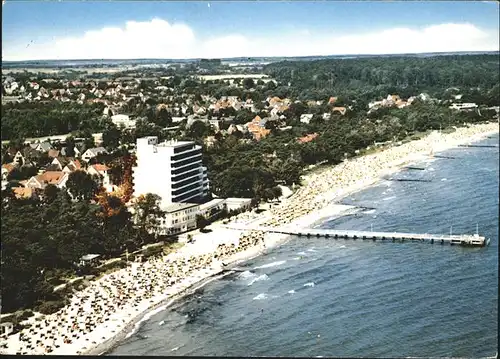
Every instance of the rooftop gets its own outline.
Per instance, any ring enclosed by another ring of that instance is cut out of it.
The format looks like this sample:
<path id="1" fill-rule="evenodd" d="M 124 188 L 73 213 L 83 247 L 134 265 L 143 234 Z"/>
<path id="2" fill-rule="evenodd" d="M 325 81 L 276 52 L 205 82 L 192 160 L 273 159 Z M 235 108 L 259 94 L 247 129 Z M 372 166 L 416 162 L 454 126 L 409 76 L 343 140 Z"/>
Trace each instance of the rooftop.
<path id="1" fill-rule="evenodd" d="M 173 203 L 161 209 L 168 213 L 171 213 L 183 210 L 194 207 L 198 206 L 198 204 L 194 203 Z"/>

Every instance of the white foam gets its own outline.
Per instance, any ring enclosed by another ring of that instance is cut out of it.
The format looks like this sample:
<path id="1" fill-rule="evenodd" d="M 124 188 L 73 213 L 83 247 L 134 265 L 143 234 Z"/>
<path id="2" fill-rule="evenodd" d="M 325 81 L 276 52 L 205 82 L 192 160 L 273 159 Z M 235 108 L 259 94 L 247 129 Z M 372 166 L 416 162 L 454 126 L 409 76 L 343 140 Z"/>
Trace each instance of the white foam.
<path id="1" fill-rule="evenodd" d="M 263 269 L 278 266 L 283 264 L 286 263 L 286 260 L 282 261 L 278 261 L 274 262 L 264 265 L 257 267 L 254 268 L 256 269 Z"/>
<path id="2" fill-rule="evenodd" d="M 391 197 L 387 197 L 382 200 L 386 201 L 396 198 L 396 196 L 389 196 Z"/>
<path id="3" fill-rule="evenodd" d="M 447 181 L 447 178 L 442 178 L 441 181 Z"/>
<path id="4" fill-rule="evenodd" d="M 431 172 L 436 170 L 432 167 L 431 167 L 427 169 L 429 170 L 427 171 L 431 171 Z"/>
<path id="5" fill-rule="evenodd" d="M 163 326 L 161 325 L 165 324 L 165 321 L 163 320 L 159 322 L 159 326 Z"/>
<path id="6" fill-rule="evenodd" d="M 315 285 L 315 283 L 314 282 L 310 282 L 303 285 L 305 287 L 314 287 Z"/>
<path id="7" fill-rule="evenodd" d="M 269 277 L 265 274 L 263 274 L 251 280 L 248 284 L 248 286 L 250 286 L 254 283 L 260 281 L 264 281 L 269 279 Z"/>
<path id="8" fill-rule="evenodd" d="M 252 278 L 257 276 L 256 274 L 251 272 L 247 270 L 248 271 L 241 272 L 238 278 L 245 280 L 246 279 Z"/>
<path id="9" fill-rule="evenodd" d="M 346 248 L 346 246 L 344 245 L 342 245 L 338 248 Z"/>
<path id="10" fill-rule="evenodd" d="M 263 300 L 268 298 L 267 294 L 263 293 L 260 294 L 253 298 L 253 300 Z"/>
<path id="11" fill-rule="evenodd" d="M 134 325 L 133 329 L 129 332 L 125 338 L 126 339 L 130 338 L 130 337 L 136 333 L 142 324 L 144 322 L 148 320 L 153 316 L 159 313 L 164 310 L 171 304 L 176 300 L 174 299 L 173 299 L 166 304 L 154 310 L 149 312 L 145 315 Z"/>
<path id="12" fill-rule="evenodd" d="M 363 212 L 365 214 L 371 214 L 377 212 L 375 211 L 377 210 L 374 209 L 370 210 Z"/>
<path id="13" fill-rule="evenodd" d="M 310 252 L 315 252 L 317 251 L 313 248 L 311 248 L 306 251 Z"/>
<path id="14" fill-rule="evenodd" d="M 287 292 L 290 294 L 294 294 L 295 292 L 295 290 L 291 290 Z"/>
<path id="15" fill-rule="evenodd" d="M 302 256 L 307 254 L 303 251 L 300 252 L 296 254 L 301 255 L 302 255 Z"/>
<path id="16" fill-rule="evenodd" d="M 293 260 L 300 260 L 303 258 L 299 257 L 294 257 Z"/>
<path id="17" fill-rule="evenodd" d="M 180 348 L 178 347 L 174 347 L 176 348 L 171 349 L 171 351 L 176 351 Z"/>

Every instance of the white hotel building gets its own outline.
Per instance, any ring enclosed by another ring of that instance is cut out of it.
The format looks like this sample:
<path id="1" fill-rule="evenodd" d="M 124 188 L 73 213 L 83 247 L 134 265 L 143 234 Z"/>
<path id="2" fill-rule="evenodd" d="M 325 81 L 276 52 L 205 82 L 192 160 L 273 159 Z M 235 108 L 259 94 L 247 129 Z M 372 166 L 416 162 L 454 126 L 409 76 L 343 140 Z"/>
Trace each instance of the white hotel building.
<path id="1" fill-rule="evenodd" d="M 162 199 L 161 207 L 166 208 L 175 203 L 198 203 L 208 195 L 209 187 L 206 167 L 202 167 L 202 158 L 201 147 L 190 141 L 178 141 L 174 140 L 160 143 L 155 135 L 137 139 L 136 165 L 133 169 L 134 197 L 151 193 L 159 195 Z"/>

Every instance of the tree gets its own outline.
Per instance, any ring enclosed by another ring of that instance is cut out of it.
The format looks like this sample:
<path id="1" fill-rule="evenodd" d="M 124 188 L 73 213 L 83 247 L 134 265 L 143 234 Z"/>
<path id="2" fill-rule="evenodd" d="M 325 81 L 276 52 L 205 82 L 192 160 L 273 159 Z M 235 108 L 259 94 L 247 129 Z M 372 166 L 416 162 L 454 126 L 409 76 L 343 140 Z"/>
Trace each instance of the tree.
<path id="1" fill-rule="evenodd" d="M 44 198 L 44 202 L 48 204 L 52 203 L 58 196 L 60 191 L 60 189 L 56 186 L 52 184 L 49 184 L 45 187 L 43 197 Z"/>
<path id="2" fill-rule="evenodd" d="M 254 88 L 255 86 L 254 80 L 251 78 L 245 78 L 243 81 L 243 86 L 247 89 Z"/>
<path id="3" fill-rule="evenodd" d="M 72 197 L 76 200 L 80 200 L 89 201 L 94 198 L 98 191 L 99 187 L 96 181 L 92 176 L 82 171 L 77 171 L 70 173 L 66 185 L 68 191 Z"/>
<path id="4" fill-rule="evenodd" d="M 196 216 L 196 226 L 201 230 L 202 230 L 210 224 L 210 221 L 204 216 L 200 214 L 199 214 L 197 215 Z"/>
<path id="5" fill-rule="evenodd" d="M 120 130 L 112 123 L 108 123 L 105 129 L 102 134 L 103 144 L 106 148 L 112 149 L 118 147 L 121 134 Z"/>
<path id="6" fill-rule="evenodd" d="M 146 238 L 156 239 L 160 231 L 161 221 L 165 217 L 165 212 L 160 208 L 161 198 L 155 194 L 148 193 L 148 194 L 139 197 L 134 206 L 135 218 L 136 224 L 139 226 L 141 234 Z"/>

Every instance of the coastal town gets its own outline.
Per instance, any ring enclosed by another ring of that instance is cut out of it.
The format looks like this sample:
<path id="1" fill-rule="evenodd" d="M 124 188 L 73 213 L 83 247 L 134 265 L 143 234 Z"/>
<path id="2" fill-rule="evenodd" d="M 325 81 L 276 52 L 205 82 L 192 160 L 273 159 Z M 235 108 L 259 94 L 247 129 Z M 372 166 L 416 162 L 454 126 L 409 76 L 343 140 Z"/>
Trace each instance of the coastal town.
<path id="1" fill-rule="evenodd" d="M 229 264 L 244 260 L 277 246 L 286 236 L 251 230 L 232 230 L 230 225 L 279 227 L 285 225 L 306 228 L 326 216 L 340 215 L 353 209 L 337 203 L 342 197 L 377 182 L 382 176 L 399 170 L 401 166 L 456 146 L 478 140 L 498 132 L 498 82 L 487 89 L 449 83 L 429 92 L 407 73 L 400 79 L 409 85 L 399 92 L 376 88 L 369 94 L 347 93 L 324 80 L 321 90 L 301 89 L 300 61 L 292 76 L 269 63 L 229 64 L 207 60 L 189 63 L 130 67 L 119 65 L 95 69 L 82 68 L 2 70 L 2 242 L 2 289 L 1 352 L 11 354 L 100 354 L 131 331 L 140 315 L 180 296 L 198 282 L 223 273 Z M 26 258 L 39 258 L 24 268 L 16 268 L 16 262 L 27 263 Z M 26 245 L 28 239 L 37 243 L 37 249 Z M 438 66 L 449 66 L 445 59 Z"/>

